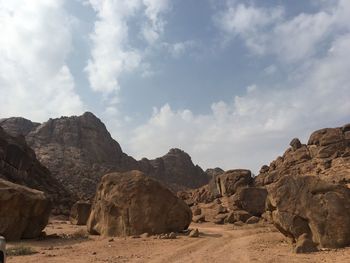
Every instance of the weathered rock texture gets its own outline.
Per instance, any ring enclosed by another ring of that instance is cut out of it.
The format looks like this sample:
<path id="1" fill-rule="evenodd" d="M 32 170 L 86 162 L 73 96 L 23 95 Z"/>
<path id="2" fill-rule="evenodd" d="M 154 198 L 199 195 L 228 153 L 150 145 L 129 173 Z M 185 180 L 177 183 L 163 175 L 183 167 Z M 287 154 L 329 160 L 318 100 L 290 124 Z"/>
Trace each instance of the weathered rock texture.
<path id="1" fill-rule="evenodd" d="M 138 235 L 144 233 L 156 234 L 172 232 L 178 232 L 187 229 L 191 221 L 192 213 L 188 206 L 182 200 L 178 198 L 169 190 L 165 188 L 158 182 L 138 171 L 131 171 L 124 173 L 113 173 L 104 176 L 98 188 L 88 222 L 88 231 L 93 234 L 100 234 L 106 236 L 121 236 Z"/>
<path id="2" fill-rule="evenodd" d="M 22 118 L 14 118 L 4 119 L 0 121 L 0 125 L 9 132 L 15 135 L 22 134 L 25 138 L 29 146 L 32 147 L 41 163 L 45 165 L 51 172 L 53 176 L 65 185 L 81 199 L 90 199 L 94 196 L 97 184 L 99 183 L 103 175 L 110 172 L 122 172 L 137 169 L 158 180 L 171 189 L 176 190 L 200 187 L 208 182 L 209 178 L 199 166 L 195 166 L 187 153 L 178 149 L 172 149 L 167 154 L 160 158 L 153 160 L 144 159 L 137 161 L 123 152 L 119 144 L 113 139 L 103 123 L 95 116 L 91 113 L 87 112 L 81 116 L 63 117 L 56 119 L 52 119 L 42 124 L 33 123 Z"/>
<path id="3" fill-rule="evenodd" d="M 209 182 L 209 177 L 198 165 L 194 165 L 189 155 L 183 151 L 175 148 L 170 150 L 167 154 L 159 158 L 152 160 L 148 160 L 145 158 L 140 161 L 140 170 L 149 175 L 164 183 L 168 186 L 174 190 L 180 190 L 184 188 L 197 188 L 203 186 Z"/>
<path id="4" fill-rule="evenodd" d="M 91 211 L 91 204 L 90 202 L 82 201 L 78 201 L 72 206 L 70 214 L 70 222 L 75 225 L 86 225 Z"/>
<path id="5" fill-rule="evenodd" d="M 55 206 L 54 212 L 59 213 L 68 213 L 71 205 L 72 196 L 58 180 L 51 175 L 49 170 L 38 161 L 34 152 L 26 143 L 23 137 L 15 137 L 8 135 L 0 126 L 0 177 L 9 181 L 42 191 L 47 193 L 52 200 Z"/>
<path id="6" fill-rule="evenodd" d="M 91 113 L 86 113 L 81 116 L 66 117 L 62 117 L 58 119 L 51 119 L 37 127 L 25 136 L 28 143 L 35 151 L 39 159 L 52 173 L 57 178 L 72 191 L 77 192 L 80 198 L 90 198 L 95 194 L 96 186 L 104 173 L 111 171 L 124 171 L 137 167 L 137 162 L 133 159 L 122 152 L 120 146 L 111 136 L 102 122 Z"/>
<path id="7" fill-rule="evenodd" d="M 232 196 L 233 202 L 234 205 L 240 209 L 242 209 L 255 216 L 261 216 L 265 211 L 265 206 L 267 195 L 267 191 L 265 188 L 251 187 L 243 187 L 245 188 L 240 188 L 236 193 L 236 194 Z"/>
<path id="8" fill-rule="evenodd" d="M 304 250 L 300 243 L 305 244 L 309 247 L 305 250 L 310 250 L 310 244 L 314 243 L 318 248 L 324 247 L 335 248 L 350 245 L 350 189 L 345 186 L 329 183 L 322 180 L 314 176 L 285 176 L 275 183 L 268 186 L 268 210 L 272 211 L 272 218 L 274 223 L 281 232 L 292 239 L 294 242 L 298 242 L 297 252 L 303 252 Z"/>
<path id="9" fill-rule="evenodd" d="M 291 141 L 290 146 L 282 156 L 280 156 L 268 166 L 264 165 L 255 180 L 256 185 L 267 185 L 277 181 L 285 175 L 300 175 L 305 176 L 310 175 L 317 176 L 328 182 L 334 182 L 342 184 L 350 184 L 350 123 L 344 126 L 337 128 L 328 128 L 319 130 L 312 133 L 308 141 L 307 145 L 303 144 L 296 138 Z"/>
<path id="10" fill-rule="evenodd" d="M 51 205 L 50 201 L 43 192 L 32 189 L 0 179 L 0 235 L 5 237 L 7 241 L 38 237 L 47 224 L 48 222 L 51 209 Z"/>
<path id="11" fill-rule="evenodd" d="M 247 186 L 249 186 L 253 184 L 253 180 L 252 175 L 250 170 L 241 169 L 237 169 L 233 170 L 230 170 L 220 175 L 216 178 L 216 182 L 217 188 L 221 196 L 229 196 L 235 194 L 238 190 L 240 188 Z"/>

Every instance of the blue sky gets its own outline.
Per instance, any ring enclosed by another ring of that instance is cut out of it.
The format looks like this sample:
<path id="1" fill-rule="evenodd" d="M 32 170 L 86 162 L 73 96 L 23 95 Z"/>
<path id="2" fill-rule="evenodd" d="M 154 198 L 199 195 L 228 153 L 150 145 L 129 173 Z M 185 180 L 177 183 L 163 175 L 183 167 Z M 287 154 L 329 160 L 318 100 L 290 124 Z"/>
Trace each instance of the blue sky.
<path id="1" fill-rule="evenodd" d="M 299 137 L 305 141 L 311 131 L 322 127 L 342 125 L 350 121 L 350 63 L 347 57 L 350 51 L 350 2 L 346 0 L 281 1 L 201 0 L 41 0 L 34 1 L 0 0 L 0 27 L 3 36 L 0 40 L 0 117 L 19 116 L 42 122 L 51 117 L 78 115 L 85 111 L 92 111 L 104 121 L 114 138 L 118 140 L 125 152 L 138 158 L 145 156 L 151 158 L 162 155 L 171 147 L 183 148 L 204 168 L 218 166 L 225 168 L 249 168 L 256 172 L 262 164 L 268 163 L 285 150 L 293 137 Z"/>

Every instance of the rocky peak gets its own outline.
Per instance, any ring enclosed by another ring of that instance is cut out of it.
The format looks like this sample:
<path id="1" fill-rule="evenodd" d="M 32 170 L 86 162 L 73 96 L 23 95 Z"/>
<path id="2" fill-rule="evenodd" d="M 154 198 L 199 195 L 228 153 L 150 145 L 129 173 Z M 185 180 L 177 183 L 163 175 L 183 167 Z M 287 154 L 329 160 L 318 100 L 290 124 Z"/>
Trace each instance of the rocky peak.
<path id="1" fill-rule="evenodd" d="M 11 135 L 16 137 L 19 136 L 25 136 L 31 131 L 41 124 L 39 123 L 33 122 L 27 119 L 20 117 L 10 117 L 12 118 L 1 119 L 0 121 L 0 125 L 5 131 Z"/>
<path id="2" fill-rule="evenodd" d="M 134 159 L 123 153 L 119 144 L 111 136 L 103 122 L 90 112 L 87 112 L 80 116 L 64 117 L 54 119 L 50 119 L 46 122 L 38 126 L 25 136 L 28 143 L 35 151 L 39 159 L 53 174 L 57 178 L 72 191 L 77 192 L 80 198 L 90 198 L 94 195 L 97 184 L 105 173 L 112 171 L 124 171 L 137 168 L 138 164 Z"/>
<path id="3" fill-rule="evenodd" d="M 169 151 L 168 153 L 161 157 L 150 161 L 151 166 L 148 173 L 161 181 L 166 182 L 170 185 L 176 186 L 182 186 L 186 188 L 197 188 L 204 185 L 208 183 L 209 177 L 205 173 L 198 165 L 194 165 L 190 156 L 184 151 L 180 149 L 174 148 Z M 172 188 L 175 190 L 180 190 L 176 189 Z"/>

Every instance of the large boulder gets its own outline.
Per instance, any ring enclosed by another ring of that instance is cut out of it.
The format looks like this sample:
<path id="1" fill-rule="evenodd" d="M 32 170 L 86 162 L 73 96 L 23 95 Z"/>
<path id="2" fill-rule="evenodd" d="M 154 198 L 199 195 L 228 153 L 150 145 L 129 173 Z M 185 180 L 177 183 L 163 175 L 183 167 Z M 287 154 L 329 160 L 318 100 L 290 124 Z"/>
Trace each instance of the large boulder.
<path id="1" fill-rule="evenodd" d="M 105 236 L 121 236 L 138 235 L 144 233 L 157 234 L 171 232 L 178 232 L 187 229 L 192 220 L 192 212 L 186 203 L 177 197 L 169 190 L 164 187 L 158 182 L 138 171 L 132 171 L 123 173 L 112 173 L 104 176 L 97 190 L 88 222 L 88 231 L 92 234 L 99 234 Z"/>
<path id="2" fill-rule="evenodd" d="M 72 206 L 70 214 L 70 222 L 75 225 L 86 225 L 88 219 L 90 214 L 91 208 L 91 203 L 86 201 L 78 201 Z"/>
<path id="3" fill-rule="evenodd" d="M 230 170 L 216 177 L 216 183 L 219 193 L 223 196 L 229 196 L 235 194 L 239 188 L 249 186 L 253 183 L 253 180 L 252 175 L 250 170 L 242 169 L 237 169 L 233 170 Z"/>
<path id="4" fill-rule="evenodd" d="M 265 211 L 265 204 L 267 195 L 267 191 L 265 188 L 251 187 L 246 187 L 239 189 L 236 194 L 232 196 L 233 202 L 234 205 L 240 209 L 246 210 L 248 212 L 252 215 L 257 216 L 261 216 Z"/>
<path id="5" fill-rule="evenodd" d="M 344 186 L 326 182 L 314 176 L 285 176 L 277 182 L 268 186 L 268 200 L 267 204 L 268 210 L 272 211 L 272 218 L 275 225 L 282 233 L 291 238 L 293 242 L 308 244 L 307 250 L 310 250 L 310 244 L 315 244 L 315 247 L 324 248 L 324 247 L 335 248 L 342 247 L 350 245 L 350 189 Z M 307 248 L 298 247 L 297 251 L 302 251 Z"/>
<path id="6" fill-rule="evenodd" d="M 8 241 L 39 237 L 48 222 L 51 209 L 51 203 L 44 193 L 40 191 L 32 189 L 0 179 L 0 236 L 4 236 Z"/>

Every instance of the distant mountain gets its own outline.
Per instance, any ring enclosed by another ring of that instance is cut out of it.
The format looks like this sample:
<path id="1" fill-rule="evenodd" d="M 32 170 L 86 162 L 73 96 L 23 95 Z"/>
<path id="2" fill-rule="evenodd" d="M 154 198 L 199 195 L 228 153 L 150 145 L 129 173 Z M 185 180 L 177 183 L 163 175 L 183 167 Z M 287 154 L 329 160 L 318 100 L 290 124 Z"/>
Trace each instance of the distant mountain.
<path id="1" fill-rule="evenodd" d="M 109 172 L 116 171 L 140 170 L 158 180 L 173 190 L 177 190 L 191 188 L 196 188 L 208 183 L 209 178 L 200 167 L 194 165 L 189 155 L 183 151 L 178 149 L 172 149 L 165 156 L 152 160 L 144 159 L 137 161 L 123 152 L 118 142 L 113 139 L 103 123 L 93 113 L 87 112 L 80 116 L 64 117 L 54 119 L 50 119 L 46 122 L 42 124 L 34 123 L 29 120 L 17 117 L 0 120 L 0 125 L 8 132 L 14 135 L 24 135 L 29 146 L 32 147 L 41 163 L 51 171 L 52 175 L 65 185 L 69 190 L 75 193 L 81 198 L 89 198 L 93 197 L 98 183 L 103 175 Z"/>

